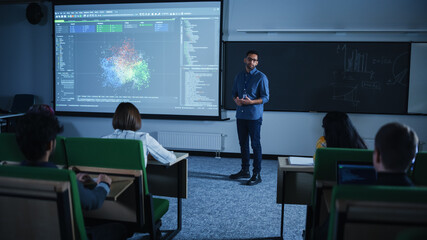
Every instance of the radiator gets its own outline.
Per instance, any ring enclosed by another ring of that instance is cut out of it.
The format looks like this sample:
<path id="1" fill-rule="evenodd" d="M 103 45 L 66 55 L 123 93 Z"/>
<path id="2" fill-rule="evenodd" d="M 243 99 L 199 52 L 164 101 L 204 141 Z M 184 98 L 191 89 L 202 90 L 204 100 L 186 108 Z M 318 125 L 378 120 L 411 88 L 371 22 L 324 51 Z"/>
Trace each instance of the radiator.
<path id="1" fill-rule="evenodd" d="M 201 133 L 179 132 L 170 132 L 158 131 L 158 142 L 164 147 L 169 149 L 184 150 L 193 150 L 197 151 L 201 150 L 206 151 L 213 151 L 220 152 L 222 148 L 222 134 L 218 133 Z"/>

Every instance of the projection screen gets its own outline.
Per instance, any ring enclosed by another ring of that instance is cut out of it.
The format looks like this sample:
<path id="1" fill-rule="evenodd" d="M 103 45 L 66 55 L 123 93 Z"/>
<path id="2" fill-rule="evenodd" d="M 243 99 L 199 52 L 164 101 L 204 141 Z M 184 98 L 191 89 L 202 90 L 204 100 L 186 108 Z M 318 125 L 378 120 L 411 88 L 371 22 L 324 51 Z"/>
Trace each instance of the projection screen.
<path id="1" fill-rule="evenodd" d="M 55 44 L 54 57 L 54 89 L 55 109 L 59 115 L 111 115 L 120 102 L 131 102 L 136 105 L 142 114 L 162 118 L 183 116 L 205 118 L 218 118 L 220 114 L 220 69 L 221 1 L 206 1 L 202 2 L 168 2 L 148 3 L 92 4 L 54 5 L 54 40 Z"/>

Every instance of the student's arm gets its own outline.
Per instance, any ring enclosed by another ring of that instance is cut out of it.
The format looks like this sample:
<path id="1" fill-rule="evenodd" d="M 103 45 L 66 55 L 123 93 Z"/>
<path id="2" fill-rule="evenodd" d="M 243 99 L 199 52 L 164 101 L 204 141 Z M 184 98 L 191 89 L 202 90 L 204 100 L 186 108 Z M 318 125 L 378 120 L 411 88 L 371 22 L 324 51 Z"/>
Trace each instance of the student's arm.
<path id="1" fill-rule="evenodd" d="M 324 137 L 325 136 L 321 136 L 316 143 L 316 149 L 319 148 L 324 148 L 328 147 L 326 145 L 326 141 Z"/>
<path id="2" fill-rule="evenodd" d="M 238 85 L 237 83 L 238 75 L 237 75 L 234 80 L 232 91 L 232 97 L 237 106 L 242 106 L 242 99 L 239 98 L 238 93 Z"/>
<path id="3" fill-rule="evenodd" d="M 95 188 L 91 190 L 87 188 L 85 188 L 81 182 L 77 180 L 78 190 L 79 192 L 82 209 L 87 210 L 92 210 L 100 208 L 102 206 L 105 199 L 109 192 L 111 183 L 111 179 L 108 176 L 101 174 L 97 178 L 98 184 Z"/>
<path id="4" fill-rule="evenodd" d="M 145 133 L 145 142 L 144 140 L 142 141 L 146 143 L 145 144 L 150 155 L 158 161 L 166 165 L 168 165 L 172 162 L 176 161 L 176 155 L 162 147 L 156 140 L 147 133 L 146 135 Z"/>

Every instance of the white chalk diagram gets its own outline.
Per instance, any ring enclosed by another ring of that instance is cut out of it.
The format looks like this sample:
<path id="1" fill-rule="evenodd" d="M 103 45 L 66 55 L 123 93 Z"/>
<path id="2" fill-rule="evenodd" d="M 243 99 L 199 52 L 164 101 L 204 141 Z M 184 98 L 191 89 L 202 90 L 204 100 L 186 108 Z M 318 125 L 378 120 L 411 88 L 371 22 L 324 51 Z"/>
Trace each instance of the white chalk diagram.
<path id="1" fill-rule="evenodd" d="M 359 92 L 363 89 L 372 89 L 381 91 L 381 83 L 375 77 L 375 71 L 368 69 L 368 63 L 370 60 L 372 64 L 393 64 L 393 79 L 389 79 L 385 81 L 385 84 L 390 85 L 394 85 L 398 84 L 403 85 L 408 72 L 407 68 L 403 69 L 399 69 L 396 67 L 398 62 L 403 59 L 403 57 L 409 53 L 403 53 L 397 57 L 392 61 L 391 59 L 384 57 L 375 58 L 369 59 L 368 53 L 356 49 L 348 50 L 346 44 L 342 44 L 337 47 L 337 54 L 342 53 L 343 55 L 343 59 L 344 71 L 342 72 L 334 71 L 334 81 L 330 84 L 333 88 L 332 100 L 350 102 L 356 108 L 360 102 L 360 97 Z"/>
<path id="2" fill-rule="evenodd" d="M 404 56 L 408 54 L 407 52 L 405 53 L 403 53 L 397 57 L 393 63 L 393 79 L 390 79 L 386 81 L 386 84 L 389 85 L 396 85 L 407 86 L 407 85 L 404 81 L 406 77 L 408 74 L 408 68 L 406 68 L 400 71 L 399 70 L 397 66 L 399 62 Z"/>

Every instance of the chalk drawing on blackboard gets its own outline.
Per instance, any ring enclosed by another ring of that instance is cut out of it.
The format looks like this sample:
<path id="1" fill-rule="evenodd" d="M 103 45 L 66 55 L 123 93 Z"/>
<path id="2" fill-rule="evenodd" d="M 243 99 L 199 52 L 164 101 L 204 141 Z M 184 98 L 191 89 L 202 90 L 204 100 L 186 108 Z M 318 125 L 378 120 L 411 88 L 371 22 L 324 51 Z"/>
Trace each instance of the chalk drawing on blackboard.
<path id="1" fill-rule="evenodd" d="M 380 85 L 378 81 L 363 81 L 362 83 L 362 87 L 371 89 L 375 89 L 379 90 L 381 89 Z"/>
<path id="2" fill-rule="evenodd" d="M 402 63 L 400 62 L 404 62 L 407 57 L 408 59 L 407 55 L 410 53 L 406 52 L 405 52 L 396 57 L 396 58 L 393 62 L 393 68 L 392 66 L 393 72 L 393 79 L 390 79 L 386 81 L 386 84 L 389 85 L 396 85 L 407 86 L 406 81 L 408 74 L 408 68 L 404 67 L 405 68 L 401 69 Z"/>
<path id="3" fill-rule="evenodd" d="M 360 103 L 359 92 L 359 88 L 381 90 L 381 85 L 375 78 L 375 71 L 368 69 L 368 65 L 369 57 L 368 53 L 361 51 L 358 49 L 348 49 L 346 44 L 342 44 L 337 46 L 337 54 L 343 54 L 343 72 L 335 71 L 333 73 L 333 80 L 330 85 L 333 87 L 333 91 L 332 100 L 351 102 L 355 108 Z"/>
<path id="4" fill-rule="evenodd" d="M 369 53 L 363 53 L 356 49 L 352 50 L 350 55 L 347 58 L 347 45 L 345 44 L 344 43 L 342 47 L 338 46 L 337 54 L 338 53 L 343 50 L 344 56 L 344 71 L 347 72 L 367 72 L 368 54 Z"/>
<path id="5" fill-rule="evenodd" d="M 361 50 L 355 49 L 351 50 L 351 54 L 348 54 L 347 44 L 341 44 L 343 45 L 338 45 L 337 50 L 337 54 L 342 53 L 343 53 L 343 57 L 344 73 L 348 73 L 343 75 L 346 80 L 352 80 L 353 74 L 358 73 L 364 75 L 362 79 L 366 79 L 367 76 L 371 81 L 374 77 L 375 72 L 371 70 L 368 70 L 368 57 L 369 57 L 368 53 L 360 51 Z"/>
<path id="6" fill-rule="evenodd" d="M 336 84 L 332 84 L 333 88 L 333 94 L 332 99 L 334 100 L 350 102 L 355 108 L 360 103 L 358 91 L 358 87 L 357 85 L 353 86 L 340 85 L 335 83 Z"/>

